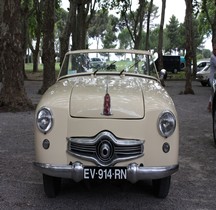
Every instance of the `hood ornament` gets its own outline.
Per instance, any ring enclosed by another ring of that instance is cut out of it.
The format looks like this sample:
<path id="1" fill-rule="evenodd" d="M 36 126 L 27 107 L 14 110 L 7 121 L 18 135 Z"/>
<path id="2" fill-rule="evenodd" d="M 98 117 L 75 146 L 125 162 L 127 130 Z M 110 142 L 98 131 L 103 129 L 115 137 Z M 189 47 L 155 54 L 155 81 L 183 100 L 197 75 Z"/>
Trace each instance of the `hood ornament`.
<path id="1" fill-rule="evenodd" d="M 108 116 L 111 115 L 111 99 L 109 93 L 106 93 L 104 97 L 104 101 L 103 114 L 104 115 Z"/>
<path id="2" fill-rule="evenodd" d="M 107 83 L 106 92 L 106 93 L 104 97 L 103 113 L 103 115 L 107 116 L 111 115 L 111 98 L 108 92 L 108 85 Z"/>

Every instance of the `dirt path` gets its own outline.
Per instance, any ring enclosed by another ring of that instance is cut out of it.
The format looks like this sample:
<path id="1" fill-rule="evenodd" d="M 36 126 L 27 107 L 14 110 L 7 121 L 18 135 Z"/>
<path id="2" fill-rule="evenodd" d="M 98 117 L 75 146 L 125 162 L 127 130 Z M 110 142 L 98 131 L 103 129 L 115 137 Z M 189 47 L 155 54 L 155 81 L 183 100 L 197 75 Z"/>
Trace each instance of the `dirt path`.
<path id="1" fill-rule="evenodd" d="M 166 88 L 172 97 L 176 106 L 179 118 L 180 126 L 180 171 L 173 176 L 170 192 L 167 198 L 163 200 L 157 199 L 152 196 L 151 188 L 148 183 L 138 183 L 134 185 L 127 183 L 124 185 L 116 183 L 111 185 L 108 183 L 91 184 L 81 183 L 77 184 L 66 180 L 63 184 L 63 189 L 60 195 L 55 199 L 47 199 L 43 192 L 42 179 L 41 174 L 34 170 L 32 166 L 34 159 L 33 125 L 34 121 L 34 112 L 6 113 L 0 113 L 0 209 L 104 209 L 163 209 L 215 209 L 216 203 L 215 197 L 216 189 L 216 150 L 213 144 L 211 115 L 207 110 L 207 105 L 210 92 L 210 88 L 201 86 L 197 81 L 192 84 L 196 95 L 178 95 L 184 88 L 184 81 L 170 81 L 166 83 Z M 41 86 L 41 82 L 34 81 L 25 82 L 27 92 L 35 104 L 41 97 L 36 93 Z"/>

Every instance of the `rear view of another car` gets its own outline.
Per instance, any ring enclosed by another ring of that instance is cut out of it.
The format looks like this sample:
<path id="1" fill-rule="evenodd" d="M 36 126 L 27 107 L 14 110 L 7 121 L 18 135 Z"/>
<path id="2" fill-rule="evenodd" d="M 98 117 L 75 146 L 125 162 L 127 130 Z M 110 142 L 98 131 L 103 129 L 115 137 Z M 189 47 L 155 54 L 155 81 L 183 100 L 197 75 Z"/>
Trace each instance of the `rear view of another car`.
<path id="1" fill-rule="evenodd" d="M 198 61 L 197 66 L 197 72 L 198 72 L 204 69 L 205 67 L 210 65 L 210 60 L 209 59 L 207 60 L 202 60 Z"/>
<path id="2" fill-rule="evenodd" d="M 105 61 L 103 59 L 96 57 L 92 57 L 94 58 L 90 58 L 90 67 L 93 68 L 99 68 L 105 66 Z"/>
<path id="3" fill-rule="evenodd" d="M 210 64 L 209 64 L 206 66 L 201 70 L 196 73 L 196 81 L 199 81 L 200 82 L 202 86 L 210 86 L 209 78 L 210 72 Z"/>

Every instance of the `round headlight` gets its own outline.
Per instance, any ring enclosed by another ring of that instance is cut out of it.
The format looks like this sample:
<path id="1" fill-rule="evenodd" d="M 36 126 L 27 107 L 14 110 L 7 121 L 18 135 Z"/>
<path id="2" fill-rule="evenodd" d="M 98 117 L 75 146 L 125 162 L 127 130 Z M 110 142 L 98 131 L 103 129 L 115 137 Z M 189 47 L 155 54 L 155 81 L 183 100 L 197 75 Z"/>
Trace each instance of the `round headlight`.
<path id="1" fill-rule="evenodd" d="M 53 118 L 51 112 L 48 108 L 42 108 L 38 111 L 37 116 L 37 120 L 36 118 L 37 126 L 38 128 L 41 132 L 46 133 L 52 128 L 53 122 Z"/>
<path id="2" fill-rule="evenodd" d="M 160 133 L 163 137 L 168 137 L 172 135 L 175 130 L 176 124 L 176 119 L 173 113 L 172 113 L 168 111 L 164 112 L 160 115 L 158 122 L 158 125 Z"/>

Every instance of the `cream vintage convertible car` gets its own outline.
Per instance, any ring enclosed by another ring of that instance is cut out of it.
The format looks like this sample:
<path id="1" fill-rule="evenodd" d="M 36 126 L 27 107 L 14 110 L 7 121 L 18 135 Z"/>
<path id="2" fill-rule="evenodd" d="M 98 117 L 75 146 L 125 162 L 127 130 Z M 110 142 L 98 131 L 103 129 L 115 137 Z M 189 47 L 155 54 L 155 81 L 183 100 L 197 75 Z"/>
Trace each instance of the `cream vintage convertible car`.
<path id="1" fill-rule="evenodd" d="M 60 190 L 61 178 L 69 178 L 77 182 L 84 180 L 127 180 L 133 183 L 142 180 L 152 180 L 153 191 L 157 197 L 164 198 L 168 195 L 172 175 L 178 170 L 179 134 L 179 129 L 177 115 L 173 101 L 161 83 L 150 53 L 145 51 L 135 50 L 114 50 L 83 50 L 68 52 L 65 57 L 56 83 L 48 89 L 37 106 L 35 118 L 35 140 L 36 158 L 34 165 L 43 175 L 44 191 L 48 197 L 55 197 Z M 93 67 L 89 65 L 91 57 L 102 57 L 106 62 L 103 66 Z"/>

